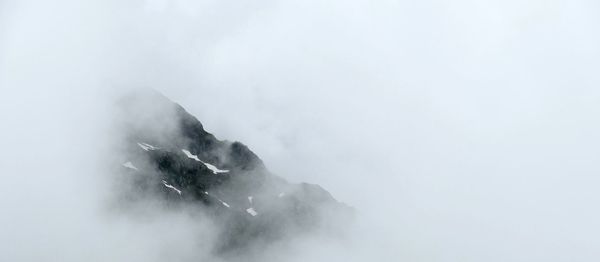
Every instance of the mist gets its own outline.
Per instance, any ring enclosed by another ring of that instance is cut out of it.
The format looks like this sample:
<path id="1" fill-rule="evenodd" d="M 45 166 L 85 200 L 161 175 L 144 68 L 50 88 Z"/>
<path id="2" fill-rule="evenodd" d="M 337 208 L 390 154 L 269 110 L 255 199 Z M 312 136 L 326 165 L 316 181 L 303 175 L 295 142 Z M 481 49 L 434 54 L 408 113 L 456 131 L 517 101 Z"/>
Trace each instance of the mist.
<path id="1" fill-rule="evenodd" d="M 600 15 L 600 5 L 593 1 L 405 1 L 263 1 L 258 3 L 225 1 L 155 1 L 0 1 L 0 68 L 1 170 L 4 186 L 0 194 L 0 261 L 217 261 L 209 252 L 214 226 L 194 220 L 187 212 L 167 213 L 160 209 L 146 219 L 133 215 L 118 216 L 107 211 L 107 199 L 112 198 L 110 168 L 105 165 L 113 155 L 122 131 L 115 127 L 115 100 L 134 88 L 153 88 L 183 106 L 219 138 L 244 142 L 264 161 L 269 170 L 293 182 L 317 183 L 357 211 L 357 224 L 348 227 L 347 238 L 339 242 L 326 241 L 319 236 L 301 237 L 263 251 L 272 261 L 590 261 L 600 258 L 597 237 L 600 233 L 598 157 L 600 126 L 595 119 L 600 111 Z"/>

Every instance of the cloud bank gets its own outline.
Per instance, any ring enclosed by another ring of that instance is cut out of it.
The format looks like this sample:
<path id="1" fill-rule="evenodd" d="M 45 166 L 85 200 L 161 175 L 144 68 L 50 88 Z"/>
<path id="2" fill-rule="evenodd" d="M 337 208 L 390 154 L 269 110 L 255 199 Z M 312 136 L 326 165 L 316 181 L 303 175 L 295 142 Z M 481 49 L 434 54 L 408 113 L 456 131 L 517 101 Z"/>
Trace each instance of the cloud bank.
<path id="1" fill-rule="evenodd" d="M 193 261 L 206 258 L 199 232 L 210 234 L 210 225 L 193 223 L 187 214 L 169 214 L 142 222 L 105 216 L 103 203 L 109 193 L 104 162 L 114 148 L 113 99 L 129 88 L 151 87 L 183 105 L 219 138 L 243 141 L 257 153 L 272 171 L 293 181 L 319 183 L 339 199 L 356 207 L 362 215 L 345 243 L 326 243 L 314 239 L 300 240 L 283 252 L 267 251 L 280 261 L 529 261 L 589 261 L 600 256 L 597 250 L 600 214 L 594 207 L 599 200 L 596 156 L 600 145 L 597 122 L 600 46 L 598 3 L 591 1 L 488 1 L 484 2 L 404 1 L 270 1 L 247 3 L 228 1 L 102 1 L 82 3 L 75 1 L 0 1 L 0 114 L 2 121 L 2 177 L 5 185 L 0 198 L 2 231 L 0 261 L 54 261 Z"/>

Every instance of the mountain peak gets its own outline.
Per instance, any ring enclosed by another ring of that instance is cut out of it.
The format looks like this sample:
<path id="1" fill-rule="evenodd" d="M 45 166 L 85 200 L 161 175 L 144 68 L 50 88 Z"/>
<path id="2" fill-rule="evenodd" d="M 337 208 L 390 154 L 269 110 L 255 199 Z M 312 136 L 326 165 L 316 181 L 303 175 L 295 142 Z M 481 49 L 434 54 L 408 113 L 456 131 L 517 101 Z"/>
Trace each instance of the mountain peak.
<path id="1" fill-rule="evenodd" d="M 260 158 L 245 145 L 240 142 L 232 142 L 219 140 L 212 134 L 206 131 L 200 121 L 178 105 L 156 91 L 130 94 L 119 102 L 124 112 L 121 123 L 127 132 L 125 142 L 125 152 L 122 162 L 123 177 L 130 189 L 126 191 L 127 199 L 143 199 L 147 197 L 155 197 L 173 204 L 182 203 L 200 208 L 210 214 L 211 218 L 222 226 L 219 242 L 216 247 L 219 252 L 230 252 L 246 248 L 256 243 L 269 243 L 284 238 L 290 232 L 305 232 L 325 226 L 332 227 L 335 219 L 351 217 L 352 209 L 334 199 L 331 194 L 319 186 L 305 183 L 293 184 L 271 173 Z"/>

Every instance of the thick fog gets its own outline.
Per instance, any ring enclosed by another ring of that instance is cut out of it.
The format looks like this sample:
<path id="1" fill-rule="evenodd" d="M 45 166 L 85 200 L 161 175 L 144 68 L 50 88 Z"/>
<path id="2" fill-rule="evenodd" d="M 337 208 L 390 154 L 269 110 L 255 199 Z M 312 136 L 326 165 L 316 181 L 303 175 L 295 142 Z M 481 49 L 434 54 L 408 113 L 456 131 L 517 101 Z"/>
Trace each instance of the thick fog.
<path id="1" fill-rule="evenodd" d="M 337 243 L 310 236 L 297 239 L 290 245 L 263 250 L 275 261 L 588 261 L 600 260 L 599 162 L 600 149 L 600 4 L 596 1 L 434 1 L 249 1 L 12 1 L 0 1 L 0 161 L 3 185 L 0 195 L 0 261 L 212 261 L 209 252 L 213 225 L 198 222 L 188 213 L 159 213 L 149 217 L 119 216 L 106 210 L 111 190 L 106 160 L 113 156 L 120 130 L 114 128 L 114 100 L 131 88 L 153 88 L 183 106 L 220 139 L 237 140 L 249 146 L 273 172 L 293 182 L 317 183 L 357 211 L 357 223 L 348 227 L 347 239 Z"/>

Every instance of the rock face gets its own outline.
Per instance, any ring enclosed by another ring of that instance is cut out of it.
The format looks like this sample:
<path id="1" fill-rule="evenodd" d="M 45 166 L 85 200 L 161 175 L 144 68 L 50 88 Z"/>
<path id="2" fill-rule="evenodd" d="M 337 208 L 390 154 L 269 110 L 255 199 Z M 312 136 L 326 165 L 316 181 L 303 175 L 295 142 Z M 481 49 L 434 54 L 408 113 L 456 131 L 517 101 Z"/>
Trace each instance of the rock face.
<path id="1" fill-rule="evenodd" d="M 254 243 L 267 243 L 279 240 L 289 234 L 298 234 L 324 228 L 335 231 L 338 219 L 351 217 L 352 209 L 337 201 L 325 190 L 319 186 L 305 183 L 292 184 L 269 172 L 262 160 L 241 142 L 221 141 L 205 130 L 200 122 L 181 107 L 159 94 L 152 91 L 143 91 L 127 96 L 118 103 L 124 114 L 121 123 L 127 132 L 123 148 L 126 153 L 122 163 L 122 170 L 131 186 L 136 189 L 129 199 L 142 198 L 151 196 L 163 199 L 170 203 L 182 203 L 201 207 L 209 213 L 211 217 L 223 225 L 224 231 L 219 235 L 218 252 L 232 252 L 241 250 Z"/>

